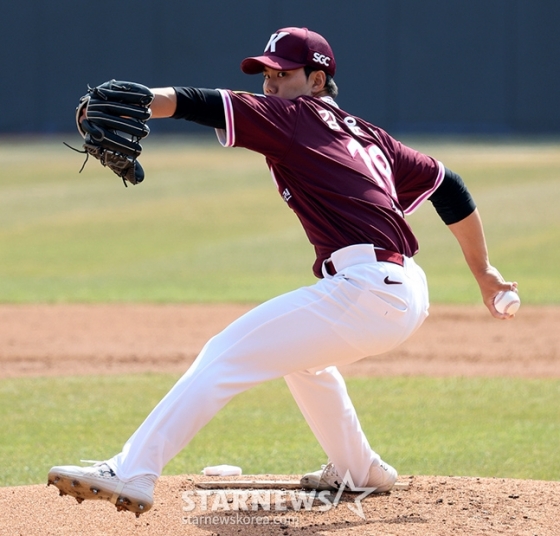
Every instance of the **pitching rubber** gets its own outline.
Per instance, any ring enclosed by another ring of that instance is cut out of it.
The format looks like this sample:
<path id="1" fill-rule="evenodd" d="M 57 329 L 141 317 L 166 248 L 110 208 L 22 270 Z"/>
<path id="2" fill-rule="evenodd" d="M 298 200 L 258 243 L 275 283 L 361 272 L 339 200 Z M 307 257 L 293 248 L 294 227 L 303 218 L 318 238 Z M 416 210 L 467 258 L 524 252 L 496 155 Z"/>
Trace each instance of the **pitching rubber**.
<path id="1" fill-rule="evenodd" d="M 215 489 L 281 489 L 285 490 L 300 489 L 302 488 L 301 484 L 299 480 L 288 480 L 290 481 L 280 480 L 276 481 L 272 480 L 240 480 L 232 481 L 204 481 L 194 484 L 197 488 L 210 490 Z M 392 490 L 404 490 L 409 489 L 409 483 L 405 482 L 396 482 L 393 486 Z"/>

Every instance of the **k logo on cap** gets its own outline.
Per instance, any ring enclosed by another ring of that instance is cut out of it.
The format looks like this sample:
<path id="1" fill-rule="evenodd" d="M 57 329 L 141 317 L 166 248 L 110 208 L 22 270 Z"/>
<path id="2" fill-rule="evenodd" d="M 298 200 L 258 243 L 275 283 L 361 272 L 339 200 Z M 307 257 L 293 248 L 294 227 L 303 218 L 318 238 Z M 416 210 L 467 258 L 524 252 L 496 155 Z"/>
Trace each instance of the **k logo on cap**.
<path id="1" fill-rule="evenodd" d="M 272 34 L 266 47 L 265 48 L 264 52 L 267 53 L 265 52 L 275 53 L 276 51 L 276 43 L 283 37 L 290 35 L 289 32 L 277 32 L 279 33 Z"/>

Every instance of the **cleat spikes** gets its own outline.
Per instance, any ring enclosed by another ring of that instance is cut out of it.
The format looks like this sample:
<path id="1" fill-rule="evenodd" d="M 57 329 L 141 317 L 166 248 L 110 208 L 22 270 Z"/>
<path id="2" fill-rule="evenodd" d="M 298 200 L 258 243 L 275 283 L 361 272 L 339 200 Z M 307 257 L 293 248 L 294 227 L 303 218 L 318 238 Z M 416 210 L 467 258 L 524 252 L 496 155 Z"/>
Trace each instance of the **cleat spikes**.
<path id="1" fill-rule="evenodd" d="M 135 515 L 137 519 L 140 517 L 140 513 L 138 512 L 136 512 Z"/>
<path id="2" fill-rule="evenodd" d="M 120 481 L 108 465 L 95 466 L 91 467 L 83 467 L 71 466 L 53 467 L 49 472 L 47 478 L 47 486 L 54 485 L 60 496 L 68 495 L 75 498 L 79 505 L 85 500 L 105 500 L 113 503 L 118 512 L 127 511 L 136 514 L 136 518 L 151 509 L 153 502 L 153 490 L 157 479 L 156 475 L 142 475 L 127 482 Z"/>

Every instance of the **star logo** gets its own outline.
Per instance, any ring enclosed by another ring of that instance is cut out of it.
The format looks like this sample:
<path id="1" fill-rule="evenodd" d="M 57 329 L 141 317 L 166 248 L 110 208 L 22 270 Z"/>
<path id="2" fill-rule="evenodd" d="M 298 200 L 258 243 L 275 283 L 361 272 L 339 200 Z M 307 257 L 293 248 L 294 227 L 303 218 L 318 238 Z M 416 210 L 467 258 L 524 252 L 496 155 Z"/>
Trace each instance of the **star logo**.
<path id="1" fill-rule="evenodd" d="M 355 486 L 349 471 L 347 471 L 342 481 L 342 483 L 339 487 L 336 495 L 333 501 L 333 505 L 336 507 L 340 502 L 343 493 L 346 488 L 352 492 L 363 492 L 354 498 L 354 504 L 347 504 L 348 509 L 365 521 L 366 519 L 361 502 L 364 499 L 376 491 L 376 487 L 359 487 Z"/>

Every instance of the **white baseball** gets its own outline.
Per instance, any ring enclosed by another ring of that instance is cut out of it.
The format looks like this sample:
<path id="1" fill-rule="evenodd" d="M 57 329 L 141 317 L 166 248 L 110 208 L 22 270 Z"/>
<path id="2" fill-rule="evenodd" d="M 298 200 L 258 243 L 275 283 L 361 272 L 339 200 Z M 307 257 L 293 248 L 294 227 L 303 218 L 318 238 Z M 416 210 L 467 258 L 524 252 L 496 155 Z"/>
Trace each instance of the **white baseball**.
<path id="1" fill-rule="evenodd" d="M 515 314 L 518 310 L 520 306 L 520 299 L 517 293 L 513 291 L 509 290 L 510 291 L 502 291 L 497 294 L 494 300 L 494 305 L 497 311 L 503 314 Z"/>

